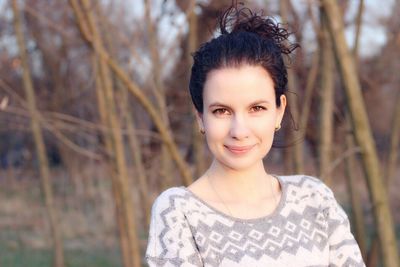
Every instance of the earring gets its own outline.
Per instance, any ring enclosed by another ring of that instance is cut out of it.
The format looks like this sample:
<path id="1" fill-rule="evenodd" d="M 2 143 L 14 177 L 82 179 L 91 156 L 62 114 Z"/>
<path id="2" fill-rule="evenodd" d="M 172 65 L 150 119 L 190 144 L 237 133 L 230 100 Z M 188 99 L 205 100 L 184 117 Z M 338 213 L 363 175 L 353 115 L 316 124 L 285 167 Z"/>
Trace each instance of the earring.
<path id="1" fill-rule="evenodd" d="M 205 130 L 202 128 L 201 127 L 200 132 L 201 134 L 205 134 Z"/>
<path id="2" fill-rule="evenodd" d="M 280 124 L 275 127 L 275 132 L 279 131 L 281 129 L 281 125 Z"/>

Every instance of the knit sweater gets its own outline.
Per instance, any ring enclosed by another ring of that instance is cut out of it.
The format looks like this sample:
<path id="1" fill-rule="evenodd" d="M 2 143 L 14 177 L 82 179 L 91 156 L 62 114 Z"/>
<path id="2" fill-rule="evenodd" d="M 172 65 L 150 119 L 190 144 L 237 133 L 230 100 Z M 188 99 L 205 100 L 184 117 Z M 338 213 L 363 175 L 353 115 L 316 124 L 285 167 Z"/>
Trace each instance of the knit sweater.
<path id="1" fill-rule="evenodd" d="M 163 192 L 153 204 L 151 222 L 146 257 L 149 266 L 205 266 L 209 267 L 220 266 L 233 267 L 238 266 L 259 267 L 274 266 L 296 267 L 309 266 L 366 266 L 363 262 L 359 248 L 350 230 L 348 218 L 337 202 L 331 190 L 319 180 L 308 176 L 298 175 L 277 177 L 281 185 L 282 191 L 282 196 L 278 205 L 274 212 L 270 215 L 254 219 L 238 219 L 218 211 L 184 187 L 174 187 Z"/>

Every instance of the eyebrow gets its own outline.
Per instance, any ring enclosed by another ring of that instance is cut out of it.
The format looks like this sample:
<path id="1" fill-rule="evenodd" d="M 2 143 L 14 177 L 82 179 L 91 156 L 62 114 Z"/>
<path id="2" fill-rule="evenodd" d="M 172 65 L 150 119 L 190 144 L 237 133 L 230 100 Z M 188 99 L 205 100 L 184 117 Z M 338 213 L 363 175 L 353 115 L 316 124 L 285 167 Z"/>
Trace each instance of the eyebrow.
<path id="1" fill-rule="evenodd" d="M 270 102 L 266 100 L 257 100 L 252 102 L 248 105 L 251 106 L 262 104 L 270 104 Z M 210 109 L 212 107 L 218 106 L 229 107 L 228 105 L 218 102 L 214 102 L 209 105 Z"/>

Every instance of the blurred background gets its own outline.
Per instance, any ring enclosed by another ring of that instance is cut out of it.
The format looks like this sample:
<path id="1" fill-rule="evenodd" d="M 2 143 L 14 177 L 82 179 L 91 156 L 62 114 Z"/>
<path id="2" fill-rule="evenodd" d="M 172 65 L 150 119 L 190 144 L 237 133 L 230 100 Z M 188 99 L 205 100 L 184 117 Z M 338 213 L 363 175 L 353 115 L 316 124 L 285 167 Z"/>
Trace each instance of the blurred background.
<path id="1" fill-rule="evenodd" d="M 0 267 L 86 266 L 143 266 L 151 204 L 159 193 L 171 186 L 188 185 L 206 169 L 211 160 L 210 154 L 195 122 L 188 87 L 192 53 L 204 42 L 217 35 L 216 18 L 232 2 L 227 0 L 145 0 L 109 1 L 79 0 L 59 1 L 37 0 L 0 0 Z M 400 168 L 399 163 L 400 113 L 400 0 L 283 0 L 241 1 L 282 23 L 293 33 L 291 41 L 301 44 L 289 60 L 289 103 L 293 121 L 289 118 L 277 137 L 277 145 L 264 160 L 269 173 L 284 174 L 304 173 L 319 177 L 332 188 L 351 220 L 353 230 L 368 266 L 396 266 L 399 239 L 400 235 Z M 343 25 L 335 31 L 333 25 Z"/>

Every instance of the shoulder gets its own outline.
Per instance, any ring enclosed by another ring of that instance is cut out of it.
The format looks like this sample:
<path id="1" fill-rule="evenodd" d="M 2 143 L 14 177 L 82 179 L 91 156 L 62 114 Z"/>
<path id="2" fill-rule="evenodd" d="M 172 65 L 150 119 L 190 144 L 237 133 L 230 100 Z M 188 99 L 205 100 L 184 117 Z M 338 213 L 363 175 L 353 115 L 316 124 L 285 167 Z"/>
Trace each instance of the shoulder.
<path id="1" fill-rule="evenodd" d="M 289 176 L 280 176 L 280 178 L 282 182 L 283 183 L 289 187 L 294 188 L 301 191 L 317 193 L 325 197 L 333 197 L 333 193 L 332 191 L 324 182 L 317 178 L 312 176 L 304 175 L 291 175 Z"/>
<path id="2" fill-rule="evenodd" d="M 285 190 L 286 198 L 289 202 L 298 203 L 301 205 L 310 205 L 319 209 L 324 209 L 336 202 L 333 191 L 322 181 L 316 177 L 305 175 L 293 175 L 289 176 L 281 176 L 280 178 L 282 182 L 284 190 Z"/>
<path id="3" fill-rule="evenodd" d="M 168 189 L 167 189 L 159 194 L 160 195 L 156 198 L 155 202 L 160 201 L 167 201 L 175 197 L 182 197 L 186 195 L 187 194 L 187 190 L 183 187 L 172 187 Z"/>
<path id="4" fill-rule="evenodd" d="M 162 211 L 167 209 L 172 210 L 170 209 L 175 210 L 181 206 L 183 201 L 188 198 L 188 194 L 187 190 L 183 187 L 172 187 L 162 192 L 155 200 L 152 207 L 152 213 L 158 213 Z"/>
<path id="5" fill-rule="evenodd" d="M 291 175 L 283 176 L 279 176 L 283 182 L 302 187 L 306 186 L 307 187 L 319 186 L 324 183 L 319 179 L 315 177 L 307 175 L 301 174 L 297 174 L 299 175 Z"/>

